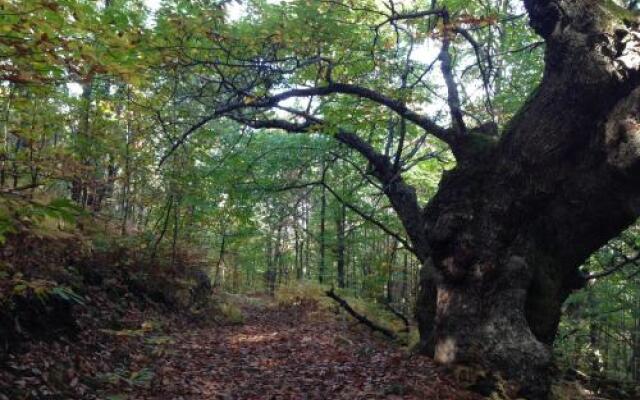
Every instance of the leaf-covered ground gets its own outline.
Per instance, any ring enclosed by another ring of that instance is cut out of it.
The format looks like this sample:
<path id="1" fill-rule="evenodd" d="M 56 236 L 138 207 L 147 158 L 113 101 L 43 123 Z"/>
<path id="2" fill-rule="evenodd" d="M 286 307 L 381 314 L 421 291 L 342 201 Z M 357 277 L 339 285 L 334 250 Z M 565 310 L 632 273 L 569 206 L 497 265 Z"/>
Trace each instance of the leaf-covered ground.
<path id="1" fill-rule="evenodd" d="M 288 306 L 244 305 L 245 324 L 215 329 L 205 328 L 176 333 L 172 338 L 175 344 L 167 355 L 157 361 L 154 383 L 149 391 L 139 392 L 140 398 L 169 399 L 401 399 L 476 399 L 476 395 L 456 389 L 453 382 L 424 357 L 410 357 L 404 352 L 382 339 L 376 338 L 349 319 L 338 318 L 330 312 L 318 309 L 312 301 Z"/>
<path id="2" fill-rule="evenodd" d="M 306 300 L 294 304 L 278 305 L 265 298 L 245 298 L 239 303 L 244 319 L 243 324 L 196 324 L 185 318 L 163 318 L 161 314 L 137 311 L 134 305 L 123 313 L 122 330 L 101 329 L 95 318 L 84 318 L 97 323 L 92 326 L 87 325 L 75 339 L 28 344 L 25 351 L 12 356 L 0 369 L 0 399 L 162 399 L 443 399 L 478 399 L 477 395 L 457 388 L 453 379 L 424 357 L 412 356 L 386 340 L 377 337 L 348 317 Z"/>

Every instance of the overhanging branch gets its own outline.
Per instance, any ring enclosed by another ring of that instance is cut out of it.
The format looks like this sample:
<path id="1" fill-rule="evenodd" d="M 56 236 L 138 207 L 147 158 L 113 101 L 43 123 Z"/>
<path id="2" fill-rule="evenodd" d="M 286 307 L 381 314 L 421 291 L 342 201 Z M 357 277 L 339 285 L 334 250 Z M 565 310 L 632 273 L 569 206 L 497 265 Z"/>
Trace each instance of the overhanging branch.
<path id="1" fill-rule="evenodd" d="M 245 99 L 217 107 L 212 113 L 202 118 L 183 133 L 174 143 L 169 150 L 161 159 L 159 165 L 162 166 L 168 157 L 179 147 L 186 142 L 189 136 L 212 120 L 225 116 L 229 116 L 233 113 L 245 109 L 260 109 L 276 107 L 282 101 L 293 98 L 320 96 L 335 94 L 347 94 L 366 99 L 386 107 L 405 119 L 421 127 L 426 131 L 447 143 L 451 144 L 456 141 L 456 132 L 448 128 L 444 128 L 431 119 L 408 108 L 405 103 L 368 88 L 350 84 L 330 82 L 323 86 L 308 88 L 298 88 L 289 90 L 263 98 L 254 98 L 247 95 Z M 284 123 L 282 129 L 288 130 Z"/>
<path id="2" fill-rule="evenodd" d="M 373 224 L 390 236 L 394 238 L 400 242 L 408 251 L 415 252 L 410 243 L 404 238 L 398 234 L 394 232 L 383 224 L 372 217 L 368 215 L 357 207 L 350 203 L 346 201 L 332 188 L 324 182 L 322 182 L 322 185 L 341 203 L 367 221 Z"/>

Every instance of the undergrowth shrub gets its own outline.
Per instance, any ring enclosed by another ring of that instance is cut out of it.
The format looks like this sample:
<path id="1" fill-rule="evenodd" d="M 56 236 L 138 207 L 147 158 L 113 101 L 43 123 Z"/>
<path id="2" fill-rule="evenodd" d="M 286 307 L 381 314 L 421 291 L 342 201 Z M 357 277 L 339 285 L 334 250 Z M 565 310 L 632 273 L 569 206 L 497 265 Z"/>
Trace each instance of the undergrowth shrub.
<path id="1" fill-rule="evenodd" d="M 65 235 L 44 235 L 42 228 L 36 233 L 21 229 L 6 236 L 0 250 L 0 359 L 11 350 L 18 349 L 21 342 L 25 340 L 39 340 L 56 338 L 62 335 L 72 336 L 77 329 L 72 313 L 73 306 L 84 304 L 84 299 L 80 292 L 80 281 L 74 266 L 88 253 L 85 239 L 71 232 L 65 232 Z"/>
<path id="2" fill-rule="evenodd" d="M 223 302 L 218 305 L 218 309 L 221 316 L 225 323 L 233 325 L 240 325 L 244 323 L 244 315 L 239 307 L 230 302 Z"/>
<path id="3" fill-rule="evenodd" d="M 78 313 L 109 319 L 107 325 L 115 327 L 123 325 L 118 320 L 134 299 L 136 309 L 160 308 L 189 316 L 194 321 L 205 321 L 214 316 L 226 318 L 220 314 L 228 314 L 231 320 L 238 321 L 242 318 L 232 309 L 216 309 L 209 278 L 206 272 L 205 251 L 187 243 L 180 243 L 175 249 L 167 245 L 155 246 L 153 256 L 149 249 L 150 235 L 144 233 L 122 236 L 118 230 L 107 223 L 100 223 L 89 216 L 77 213 L 75 222 L 68 218 L 73 208 L 62 202 L 53 202 L 45 207 L 32 206 L 29 212 L 15 213 L 0 198 L 0 254 L 0 359 L 11 350 L 18 349 L 17 344 L 28 340 L 55 339 L 64 336 L 73 336 L 77 329 Z M 86 305 L 85 296 L 94 300 Z"/>
<path id="4" fill-rule="evenodd" d="M 282 307 L 312 302 L 325 307 L 330 304 L 330 300 L 326 297 L 325 292 L 327 288 L 319 284 L 308 282 L 297 282 L 284 286 L 279 286 L 274 293 L 274 297 L 278 305 Z"/>
<path id="5" fill-rule="evenodd" d="M 211 286 L 209 277 L 205 269 L 206 253 L 201 249 L 187 243 L 182 243 L 174 249 L 166 245 L 150 248 L 150 236 L 146 233 L 126 236 L 116 235 L 98 231 L 93 233 L 92 242 L 92 255 L 83 263 L 82 274 L 88 284 L 99 285 L 115 278 L 121 285 L 108 285 L 117 291 L 131 293 L 143 303 L 156 305 L 175 310 L 190 310 L 197 314 L 200 308 L 206 308 L 211 299 Z"/>

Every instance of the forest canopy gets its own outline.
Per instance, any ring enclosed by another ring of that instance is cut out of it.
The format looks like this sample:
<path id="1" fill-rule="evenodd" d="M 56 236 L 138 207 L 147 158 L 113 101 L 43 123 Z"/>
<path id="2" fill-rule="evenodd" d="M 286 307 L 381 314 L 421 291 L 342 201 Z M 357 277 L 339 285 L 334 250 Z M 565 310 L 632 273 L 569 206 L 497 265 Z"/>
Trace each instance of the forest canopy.
<path id="1" fill-rule="evenodd" d="M 237 0 L 4 0 L 0 5 L 0 238 L 5 246 L 27 231 L 56 239 L 79 232 L 97 249 L 125 247 L 156 269 L 174 268 L 186 258 L 205 271 L 215 292 L 271 294 L 302 281 L 339 288 L 343 295 L 388 307 L 415 322 L 421 332 L 414 348 L 444 364 L 480 364 L 518 383 L 521 397 L 540 399 L 548 397 L 553 364 L 624 382 L 640 383 L 640 180 L 640 132 L 637 112 L 640 98 L 640 20 L 637 1 L 628 0 Z M 14 269 L 0 275 L 16 285 Z"/>

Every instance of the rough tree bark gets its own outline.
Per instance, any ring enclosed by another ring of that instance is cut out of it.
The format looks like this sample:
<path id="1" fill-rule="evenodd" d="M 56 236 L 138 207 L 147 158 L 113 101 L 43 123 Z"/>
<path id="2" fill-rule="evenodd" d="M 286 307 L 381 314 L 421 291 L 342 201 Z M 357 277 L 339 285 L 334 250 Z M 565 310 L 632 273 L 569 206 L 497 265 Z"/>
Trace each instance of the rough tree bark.
<path id="1" fill-rule="evenodd" d="M 546 66 L 542 83 L 498 140 L 471 134 L 464 137 L 465 143 L 451 146 L 458 157 L 458 166 L 443 178 L 437 194 L 423 212 L 425 230 L 430 251 L 423 273 L 418 312 L 423 348 L 441 362 L 481 362 L 522 383 L 522 396 L 533 399 L 547 398 L 552 344 L 556 334 L 563 302 L 572 291 L 581 288 L 585 282 L 578 269 L 588 256 L 635 221 L 640 213 L 640 36 L 637 17 L 607 1 L 525 0 L 532 26 L 546 41 Z"/>

